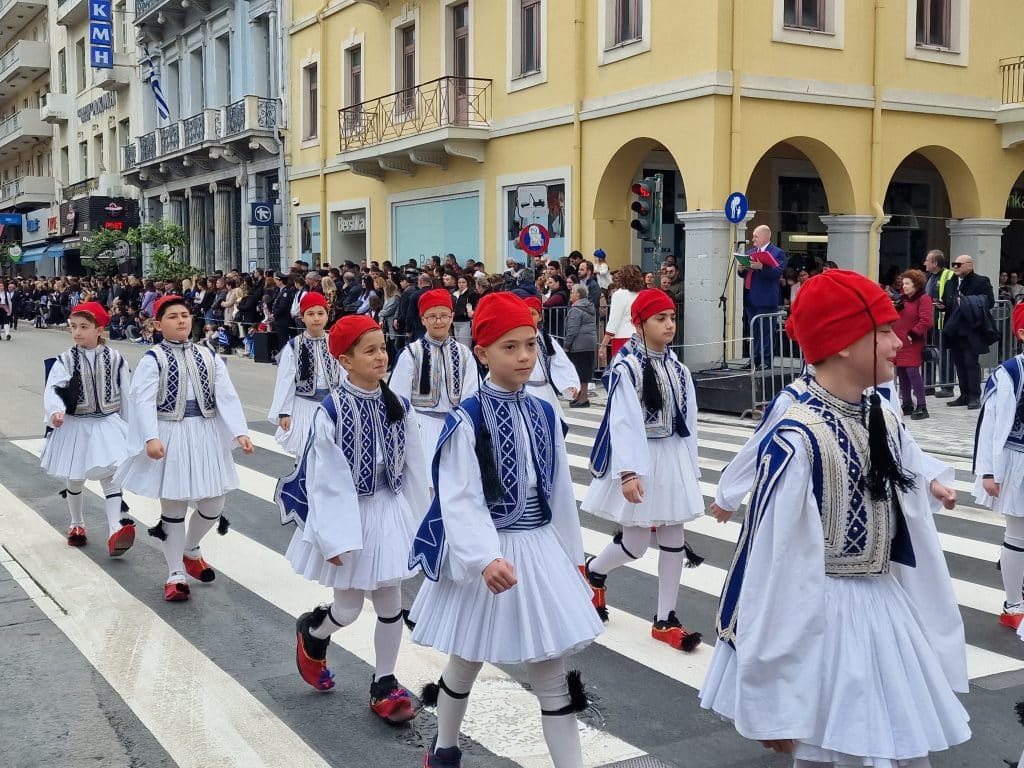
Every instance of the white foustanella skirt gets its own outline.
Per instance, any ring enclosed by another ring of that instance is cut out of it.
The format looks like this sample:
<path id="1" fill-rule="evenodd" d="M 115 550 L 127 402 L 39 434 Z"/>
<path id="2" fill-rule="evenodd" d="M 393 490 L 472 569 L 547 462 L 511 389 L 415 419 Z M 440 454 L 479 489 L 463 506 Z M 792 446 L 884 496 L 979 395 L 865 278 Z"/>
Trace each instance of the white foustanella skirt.
<path id="1" fill-rule="evenodd" d="M 892 573 L 878 576 L 827 578 L 826 613 L 819 618 L 824 631 L 825 658 L 805 660 L 820 669 L 819 692 L 814 717 L 814 733 L 797 743 L 795 758 L 809 761 L 878 768 L 896 768 L 903 763 L 969 740 L 968 713 L 953 692 L 937 656 L 925 634 L 912 603 Z M 727 643 L 718 642 L 700 694 L 701 705 L 732 721 L 737 703 L 737 653 Z M 742 629 L 736 642 L 742 643 Z"/>
<path id="2" fill-rule="evenodd" d="M 410 612 L 410 619 L 417 623 L 411 637 L 414 642 L 471 661 L 512 664 L 558 658 L 581 650 L 603 632 L 603 626 L 591 602 L 592 592 L 562 547 L 554 527 L 546 525 L 527 531 L 498 531 L 502 557 L 513 566 L 518 584 L 501 594 L 492 595 L 481 576 L 459 583 L 443 574 L 437 582 L 424 581 Z"/>
<path id="3" fill-rule="evenodd" d="M 148 498 L 175 500 L 200 500 L 220 496 L 239 487 L 239 480 L 231 452 L 231 443 L 215 418 L 188 417 L 178 421 L 158 421 L 158 433 L 165 450 L 165 458 L 158 460 L 150 459 L 144 450 L 128 459 L 121 467 L 115 477 L 124 489 Z"/>
<path id="4" fill-rule="evenodd" d="M 408 559 L 416 526 L 412 511 L 402 494 L 395 494 L 389 489 L 377 489 L 374 495 L 359 498 L 363 546 L 362 550 L 341 554 L 342 566 L 336 566 L 328 562 L 313 541 L 312 531 L 296 529 L 285 555 L 295 571 L 309 580 L 330 588 L 371 590 L 396 584 L 415 575 L 408 569 Z"/>
<path id="5" fill-rule="evenodd" d="M 1000 495 L 996 497 L 991 497 L 984 491 L 983 480 L 979 477 L 976 482 L 974 492 L 975 501 L 995 511 L 1008 516 L 1024 517 L 1024 453 L 1017 451 L 1007 451 L 1007 459 L 1005 469 L 1003 474 L 1004 480 L 999 489 Z"/>
<path id="6" fill-rule="evenodd" d="M 295 456 L 300 456 L 305 447 L 316 411 L 320 404 L 319 401 L 296 396 L 293 403 L 290 428 L 286 431 L 279 427 L 274 434 L 274 439 L 286 452 Z"/>
<path id="7" fill-rule="evenodd" d="M 128 459 L 127 441 L 128 427 L 118 413 L 106 416 L 91 417 L 67 415 L 62 426 L 55 429 L 46 439 L 40 460 L 41 466 L 49 475 L 72 480 L 97 480 L 110 476 Z"/>
<path id="8" fill-rule="evenodd" d="M 592 480 L 581 506 L 583 511 L 625 526 L 654 526 L 684 523 L 700 518 L 705 514 L 704 501 L 686 443 L 678 435 L 647 441 L 650 458 L 650 472 L 642 477 L 644 495 L 641 503 L 633 504 L 623 497 L 621 478 L 608 473 L 603 477 Z"/>

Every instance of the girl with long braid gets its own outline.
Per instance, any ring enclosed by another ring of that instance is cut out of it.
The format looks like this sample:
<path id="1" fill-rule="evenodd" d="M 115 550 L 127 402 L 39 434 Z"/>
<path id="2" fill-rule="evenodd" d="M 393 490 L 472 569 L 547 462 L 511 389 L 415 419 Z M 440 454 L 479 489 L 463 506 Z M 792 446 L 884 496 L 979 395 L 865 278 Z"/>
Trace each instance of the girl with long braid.
<path id="1" fill-rule="evenodd" d="M 590 603 L 591 594 L 577 570 L 583 555 L 581 533 L 561 425 L 551 405 L 527 393 L 525 385 L 535 364 L 537 339 L 535 322 L 523 301 L 509 293 L 495 293 L 482 298 L 474 314 L 472 328 L 476 356 L 489 368 L 489 379 L 447 417 L 432 464 L 436 496 L 416 536 L 410 565 L 422 567 L 427 578 L 412 607 L 413 641 L 450 655 L 439 681 L 424 690 L 424 703 L 437 705 L 437 734 L 423 761 L 424 768 L 460 768 L 459 732 L 472 686 L 483 664 L 525 664 L 531 686 L 540 703 L 542 729 L 554 768 L 583 768 L 576 712 L 588 705 L 578 674 L 566 674 L 565 657 L 587 646 L 603 629 Z"/>
<path id="2" fill-rule="evenodd" d="M 287 452 L 297 456 L 302 452 L 317 408 L 330 391 L 338 385 L 342 377 L 342 369 L 335 358 L 330 354 L 325 330 L 329 317 L 329 308 L 325 295 L 315 292 L 308 292 L 303 295 L 299 306 L 301 319 L 305 326 L 305 331 L 287 342 L 280 352 L 274 397 L 267 418 L 279 425 L 274 438 Z"/>
<path id="3" fill-rule="evenodd" d="M 385 336 L 379 325 L 366 315 L 349 315 L 335 322 L 328 336 L 329 350 L 348 374 L 317 408 L 306 446 L 295 470 L 279 484 L 277 498 L 285 522 L 295 522 L 298 527 L 285 554 L 296 572 L 334 591 L 332 603 L 302 614 L 297 620 L 297 666 L 302 679 L 318 690 L 330 690 L 335 684 L 326 660 L 331 634 L 357 620 L 368 596 L 377 615 L 374 637 L 375 669 L 369 692 L 369 706 L 376 715 L 394 724 L 412 718 L 415 712 L 409 692 L 396 680 L 395 669 L 403 632 L 401 582 L 413 575 L 408 568 L 408 554 L 415 526 L 428 500 L 425 463 L 416 431 L 416 417 L 408 402 L 394 394 L 385 382 L 388 361 Z"/>
<path id="4" fill-rule="evenodd" d="M 134 523 L 124 514 L 127 509 L 122 500 L 121 487 L 114 479 L 115 472 L 128 457 L 125 415 L 130 381 L 129 366 L 119 353 L 104 343 L 102 331 L 111 321 L 106 310 L 95 301 L 72 307 L 69 320 L 74 346 L 54 360 L 47 378 L 43 399 L 47 425 L 50 429 L 41 457 L 41 465 L 48 474 L 65 479 L 66 487 L 61 493 L 67 500 L 71 519 L 67 540 L 70 546 L 84 546 L 87 542 L 83 511 L 84 501 L 83 492 L 85 480 L 99 480 L 105 497 L 105 509 L 108 525 L 108 555 L 119 558 L 133 545 L 135 538 Z"/>
<path id="5" fill-rule="evenodd" d="M 609 572 L 643 556 L 653 540 L 659 550 L 657 610 L 651 630 L 652 637 L 682 651 L 692 651 L 699 645 L 701 634 L 684 629 L 675 612 L 683 568 L 699 565 L 702 561 L 685 542 L 684 523 L 700 518 L 706 512 L 699 484 L 700 471 L 697 460 L 697 407 L 691 374 L 668 348 L 675 336 L 675 304 L 668 294 L 658 289 L 644 289 L 632 303 L 631 318 L 636 331 L 614 361 L 608 374 L 609 402 L 591 454 L 592 481 L 581 507 L 585 512 L 616 522 L 623 528 L 599 555 L 588 559 L 583 570 L 595 594 L 594 605 L 603 619 L 607 619 L 605 584 Z"/>

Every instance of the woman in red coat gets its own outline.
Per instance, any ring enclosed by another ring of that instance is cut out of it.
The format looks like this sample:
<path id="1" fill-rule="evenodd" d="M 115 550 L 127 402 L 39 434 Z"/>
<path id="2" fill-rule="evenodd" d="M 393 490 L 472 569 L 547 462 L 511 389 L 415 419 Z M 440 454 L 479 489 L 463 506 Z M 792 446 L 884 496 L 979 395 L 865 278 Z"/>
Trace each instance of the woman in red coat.
<path id="1" fill-rule="evenodd" d="M 927 334 L 933 323 L 933 301 L 924 291 L 926 280 L 925 274 L 919 270 L 907 270 L 899 276 L 902 292 L 896 303 L 899 316 L 893 328 L 903 344 L 896 357 L 896 369 L 903 412 L 915 420 L 928 418 L 922 372 L 922 360 Z"/>

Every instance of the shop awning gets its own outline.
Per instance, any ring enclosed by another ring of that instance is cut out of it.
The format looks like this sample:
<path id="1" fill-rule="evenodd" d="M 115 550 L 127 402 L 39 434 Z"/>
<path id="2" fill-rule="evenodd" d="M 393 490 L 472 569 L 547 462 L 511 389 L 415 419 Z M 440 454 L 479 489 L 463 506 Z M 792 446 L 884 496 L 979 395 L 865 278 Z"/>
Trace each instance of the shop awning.
<path id="1" fill-rule="evenodd" d="M 65 243 L 55 243 L 49 245 L 46 249 L 46 256 L 50 258 L 62 258 L 65 251 Z"/>
<path id="2" fill-rule="evenodd" d="M 23 251 L 23 253 L 19 263 L 23 264 L 28 263 L 38 262 L 47 251 L 47 245 L 45 243 L 38 245 L 26 246 Z"/>

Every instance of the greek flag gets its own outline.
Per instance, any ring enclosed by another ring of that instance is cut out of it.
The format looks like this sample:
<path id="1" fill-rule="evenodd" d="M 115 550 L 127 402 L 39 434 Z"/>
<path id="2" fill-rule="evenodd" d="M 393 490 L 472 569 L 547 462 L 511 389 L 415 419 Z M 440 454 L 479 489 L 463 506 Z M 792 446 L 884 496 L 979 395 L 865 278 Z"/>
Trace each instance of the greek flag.
<path id="1" fill-rule="evenodd" d="M 160 118 L 165 120 L 169 119 L 169 108 L 161 88 L 156 68 L 153 59 L 149 53 L 147 46 L 143 46 L 144 55 L 143 64 L 148 65 L 148 78 L 154 97 L 158 114 Z"/>

